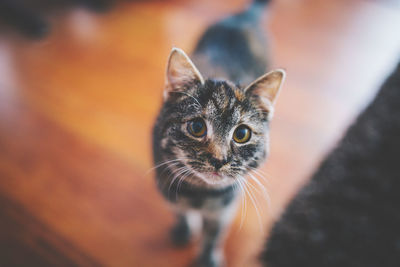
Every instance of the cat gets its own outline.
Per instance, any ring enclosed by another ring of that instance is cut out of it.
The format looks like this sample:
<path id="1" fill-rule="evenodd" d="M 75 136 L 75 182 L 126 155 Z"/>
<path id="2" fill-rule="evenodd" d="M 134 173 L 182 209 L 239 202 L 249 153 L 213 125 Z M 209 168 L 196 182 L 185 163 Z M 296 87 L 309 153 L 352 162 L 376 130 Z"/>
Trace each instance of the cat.
<path id="1" fill-rule="evenodd" d="M 375 99 L 351 126 L 338 146 L 324 161 L 308 183 L 291 202 L 281 218 L 274 226 L 261 258 L 264 266 L 273 267 L 303 266 L 314 267 L 348 266 L 355 267 L 378 267 L 400 266 L 400 166 L 399 162 L 400 140 L 400 64 L 384 84 Z"/>
<path id="2" fill-rule="evenodd" d="M 193 62 L 180 48 L 173 48 L 168 58 L 163 104 L 153 129 L 153 153 L 157 185 L 162 194 L 173 206 L 178 221 L 171 231 L 172 240 L 178 245 L 186 245 L 196 230 L 195 219 L 200 219 L 202 226 L 202 239 L 201 250 L 194 263 L 195 266 L 223 266 L 224 258 L 221 249 L 225 233 L 235 214 L 239 191 L 245 181 L 244 176 L 264 162 L 268 154 L 269 132 L 269 123 L 272 117 L 274 103 L 285 77 L 285 72 L 279 69 L 266 73 L 267 66 L 264 39 L 261 35 L 259 21 L 263 8 L 267 1 L 254 1 L 248 9 L 211 26 L 201 37 L 192 56 Z"/>

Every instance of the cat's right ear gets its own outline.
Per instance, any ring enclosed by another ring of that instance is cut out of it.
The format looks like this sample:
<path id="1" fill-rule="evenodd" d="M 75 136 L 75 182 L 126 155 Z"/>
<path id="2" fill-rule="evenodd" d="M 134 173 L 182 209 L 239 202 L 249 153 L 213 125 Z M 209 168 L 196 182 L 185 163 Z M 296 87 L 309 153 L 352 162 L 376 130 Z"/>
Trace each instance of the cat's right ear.
<path id="1" fill-rule="evenodd" d="M 199 82 L 204 85 L 204 80 L 202 76 L 189 57 L 185 54 L 183 50 L 174 47 L 170 53 L 167 65 L 166 78 L 166 83 L 164 91 L 164 100 L 167 100 L 171 92 L 178 92 L 183 91 L 188 83 L 192 83 Z"/>

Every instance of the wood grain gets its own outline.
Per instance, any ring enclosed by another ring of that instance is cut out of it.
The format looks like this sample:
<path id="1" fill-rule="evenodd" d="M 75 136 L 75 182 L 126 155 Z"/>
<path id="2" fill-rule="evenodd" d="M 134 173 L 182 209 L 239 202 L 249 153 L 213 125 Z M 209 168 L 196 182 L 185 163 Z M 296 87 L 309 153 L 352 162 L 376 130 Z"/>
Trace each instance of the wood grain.
<path id="1" fill-rule="evenodd" d="M 182 249 L 173 248 L 168 239 L 168 231 L 173 222 L 172 214 L 156 190 L 151 172 L 150 135 L 152 123 L 160 106 L 166 59 L 173 44 L 190 52 L 200 34 L 207 26 L 220 18 L 243 8 L 245 1 L 181 1 L 121 2 L 111 11 L 102 15 L 95 15 L 79 9 L 53 15 L 54 32 L 48 39 L 38 42 L 28 41 L 16 36 L 2 35 L 0 40 L 0 266 L 187 266 L 196 252 L 195 244 Z M 267 173 L 267 185 L 272 201 L 269 207 L 261 195 L 256 196 L 261 214 L 261 224 L 248 196 L 246 214 L 239 212 L 226 243 L 228 266 L 256 266 L 256 257 L 264 242 L 273 221 L 277 219 L 284 206 L 342 134 L 344 130 L 372 97 L 400 54 L 400 35 L 395 34 L 400 26 L 400 8 L 384 2 L 357 0 L 304 0 L 292 1 L 278 0 L 273 2 L 264 19 L 265 31 L 270 36 L 272 65 L 287 69 L 287 81 L 279 98 L 272 128 L 272 154 L 262 171 Z"/>

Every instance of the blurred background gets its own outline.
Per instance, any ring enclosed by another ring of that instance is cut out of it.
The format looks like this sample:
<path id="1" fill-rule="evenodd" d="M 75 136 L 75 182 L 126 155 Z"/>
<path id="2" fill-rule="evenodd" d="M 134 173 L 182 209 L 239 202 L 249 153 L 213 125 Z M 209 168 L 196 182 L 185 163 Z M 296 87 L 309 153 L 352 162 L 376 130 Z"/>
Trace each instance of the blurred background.
<path id="1" fill-rule="evenodd" d="M 0 266 L 186 266 L 195 255 L 195 244 L 177 250 L 169 241 L 169 231 L 174 219 L 166 203 L 157 192 L 151 170 L 151 128 L 161 103 L 166 60 L 172 46 L 177 46 L 190 53 L 202 32 L 212 23 L 242 9 L 248 4 L 248 0 L 222 1 L 204 0 L 133 1 L 59 0 L 0 0 Z M 256 210 L 248 198 L 246 210 L 239 211 L 227 240 L 226 249 L 228 266 L 257 266 L 256 259 L 271 226 L 298 188 L 305 182 L 321 160 L 341 137 L 347 127 L 374 96 L 380 85 L 393 68 L 400 55 L 400 2 L 391 0 L 274 0 L 264 15 L 263 25 L 270 44 L 271 66 L 287 69 L 287 79 L 277 103 L 271 134 L 271 156 L 263 168 L 271 201 L 269 206 L 262 196 L 256 194 L 262 222 L 257 219 Z"/>

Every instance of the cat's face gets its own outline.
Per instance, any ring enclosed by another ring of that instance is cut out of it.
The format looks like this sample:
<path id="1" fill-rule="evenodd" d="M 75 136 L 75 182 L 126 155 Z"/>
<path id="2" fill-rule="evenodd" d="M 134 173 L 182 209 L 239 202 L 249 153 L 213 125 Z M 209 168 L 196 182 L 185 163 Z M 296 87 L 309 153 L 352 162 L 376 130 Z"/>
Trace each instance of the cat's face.
<path id="1" fill-rule="evenodd" d="M 191 62 L 181 50 L 173 50 L 168 65 L 165 101 L 161 114 L 163 122 L 161 144 L 164 161 L 172 160 L 167 166 L 175 176 L 186 176 L 187 180 L 196 183 L 202 182 L 211 185 L 225 185 L 234 183 L 236 178 L 244 176 L 247 172 L 258 167 L 268 153 L 268 122 L 271 117 L 273 100 L 270 96 L 276 96 L 283 78 L 283 72 L 277 71 L 262 77 L 246 88 L 240 88 L 227 81 L 204 80 Z M 267 87 L 272 90 L 264 94 L 259 91 Z"/>

